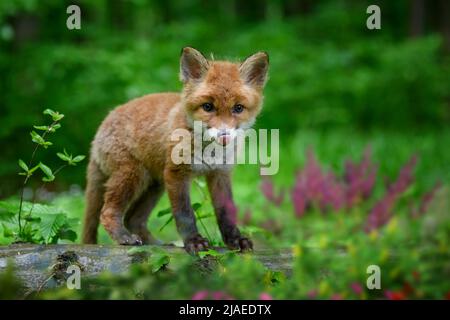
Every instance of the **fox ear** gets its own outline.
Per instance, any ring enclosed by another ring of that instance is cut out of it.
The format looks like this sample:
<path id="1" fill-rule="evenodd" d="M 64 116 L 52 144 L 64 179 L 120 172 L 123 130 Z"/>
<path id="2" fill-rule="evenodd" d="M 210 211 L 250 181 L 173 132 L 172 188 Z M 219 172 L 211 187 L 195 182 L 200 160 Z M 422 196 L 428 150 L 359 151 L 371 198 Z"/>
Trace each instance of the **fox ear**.
<path id="1" fill-rule="evenodd" d="M 209 64 L 207 60 L 202 53 L 195 49 L 190 47 L 184 47 L 181 52 L 180 65 L 180 77 L 181 81 L 185 83 L 191 80 L 200 80 L 208 70 Z"/>
<path id="2" fill-rule="evenodd" d="M 258 52 L 246 58 L 244 62 L 242 62 L 239 68 L 240 74 L 243 80 L 248 84 L 254 86 L 258 88 L 263 88 L 266 82 L 269 66 L 269 55 L 265 52 Z"/>

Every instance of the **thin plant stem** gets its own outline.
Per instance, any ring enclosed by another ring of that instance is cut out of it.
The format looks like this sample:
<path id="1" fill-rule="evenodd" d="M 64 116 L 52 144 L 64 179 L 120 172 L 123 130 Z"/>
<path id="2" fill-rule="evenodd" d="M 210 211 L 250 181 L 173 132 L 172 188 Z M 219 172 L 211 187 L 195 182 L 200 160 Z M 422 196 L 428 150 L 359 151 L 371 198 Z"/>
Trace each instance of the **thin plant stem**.
<path id="1" fill-rule="evenodd" d="M 19 206 L 18 217 L 19 233 L 19 237 L 20 237 L 22 233 L 21 216 L 23 205 L 24 192 L 25 186 L 28 181 L 30 177 L 28 174 L 25 178 L 22 186 L 20 199 Z M 31 168 L 37 151 L 40 146 L 40 144 L 36 144 L 36 145 L 33 151 L 30 159 L 28 163 L 28 167 Z M 42 137 L 44 140 L 46 136 L 50 131 L 59 121 L 53 121 L 53 122 L 45 132 L 43 133 Z"/>
<path id="2" fill-rule="evenodd" d="M 204 204 L 208 199 L 207 195 L 204 192 L 199 184 L 197 180 L 194 180 L 194 183 L 201 194 L 203 199 L 202 204 Z M 212 243 L 212 239 L 205 224 L 204 223 L 202 218 L 200 217 L 198 217 L 201 225 L 204 230 L 207 237 L 210 243 L 211 241 Z"/>

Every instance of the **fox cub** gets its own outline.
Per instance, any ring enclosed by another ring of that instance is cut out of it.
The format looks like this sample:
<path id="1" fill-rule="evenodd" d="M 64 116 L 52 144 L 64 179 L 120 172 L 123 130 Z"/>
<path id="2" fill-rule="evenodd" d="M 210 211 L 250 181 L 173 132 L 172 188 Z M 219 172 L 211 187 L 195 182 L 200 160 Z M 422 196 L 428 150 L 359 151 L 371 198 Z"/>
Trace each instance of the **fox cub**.
<path id="1" fill-rule="evenodd" d="M 83 243 L 96 243 L 98 223 L 102 224 L 113 240 L 120 244 L 127 245 L 153 244 L 158 242 L 147 230 L 147 221 L 150 213 L 165 190 L 168 194 L 177 229 L 182 238 L 187 252 L 194 253 L 208 249 L 208 242 L 198 232 L 189 194 L 191 180 L 200 174 L 205 176 L 224 243 L 231 249 L 251 250 L 253 246 L 251 240 L 242 236 L 235 222 L 229 167 L 176 164 L 171 159 L 172 150 L 176 143 L 170 138 L 173 131 L 182 128 L 193 134 L 193 121 L 200 121 L 204 130 L 214 142 L 224 146 L 234 139 L 236 130 L 251 127 L 262 108 L 263 89 L 266 82 L 269 64 L 268 55 L 264 52 L 257 52 L 241 63 L 208 60 L 197 50 L 187 47 L 182 50 L 180 61 L 180 77 L 184 87 L 181 93 L 160 93 L 147 95 L 133 100 L 113 110 L 102 123 L 93 141 L 88 168 L 86 193 L 87 205 L 84 222 Z"/>

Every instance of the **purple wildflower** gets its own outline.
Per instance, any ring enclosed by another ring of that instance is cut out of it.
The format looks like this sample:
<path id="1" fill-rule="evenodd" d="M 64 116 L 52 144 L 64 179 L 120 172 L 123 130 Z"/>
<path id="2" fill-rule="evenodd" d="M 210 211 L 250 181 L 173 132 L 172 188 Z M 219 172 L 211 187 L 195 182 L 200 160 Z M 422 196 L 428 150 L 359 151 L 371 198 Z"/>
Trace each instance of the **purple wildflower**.
<path id="1" fill-rule="evenodd" d="M 345 167 L 344 180 L 346 184 L 346 204 L 347 208 L 350 208 L 361 200 L 367 200 L 371 195 L 375 184 L 377 171 L 377 167 L 371 160 L 371 152 L 370 148 L 367 148 L 360 163 L 355 163 L 350 160 L 346 160 Z"/>
<path id="2" fill-rule="evenodd" d="M 206 300 L 208 298 L 209 294 L 207 290 L 199 290 L 201 291 L 197 291 L 192 297 L 191 300 Z"/>
<path id="3" fill-rule="evenodd" d="M 261 184 L 261 190 L 266 199 L 271 202 L 277 206 L 280 206 L 284 198 L 285 194 L 284 190 L 281 190 L 276 196 L 275 194 L 273 182 L 268 178 L 264 178 Z"/>
<path id="4" fill-rule="evenodd" d="M 344 196 L 345 194 L 343 185 L 332 172 L 324 172 L 320 167 L 320 166 L 311 150 L 309 150 L 307 156 L 307 161 L 303 170 L 297 173 L 296 181 L 291 193 L 293 203 L 295 212 L 298 217 L 302 216 L 308 208 L 315 206 L 319 208 L 323 213 L 331 209 L 338 210 L 342 208 L 344 204 Z"/>
<path id="5" fill-rule="evenodd" d="M 375 229 L 377 229 L 386 224 L 392 216 L 392 211 L 399 196 L 412 184 L 414 179 L 413 172 L 417 162 L 417 156 L 414 155 L 401 169 L 399 174 L 396 180 L 388 186 L 385 194 L 374 206 L 370 212 L 365 228 L 366 232 L 369 232 Z"/>
<path id="6" fill-rule="evenodd" d="M 273 297 L 269 294 L 264 292 L 260 294 L 259 299 L 262 300 L 273 300 Z"/>
<path id="7" fill-rule="evenodd" d="M 439 181 L 431 188 L 431 189 L 423 194 L 420 200 L 418 207 L 414 207 L 412 210 L 411 215 L 412 217 L 416 218 L 422 215 L 428 211 L 429 207 L 437 192 L 441 187 L 443 182 Z"/>
<path id="8" fill-rule="evenodd" d="M 353 292 L 357 295 L 361 295 L 363 292 L 363 288 L 361 284 L 357 282 L 355 282 L 350 285 L 350 286 Z"/>

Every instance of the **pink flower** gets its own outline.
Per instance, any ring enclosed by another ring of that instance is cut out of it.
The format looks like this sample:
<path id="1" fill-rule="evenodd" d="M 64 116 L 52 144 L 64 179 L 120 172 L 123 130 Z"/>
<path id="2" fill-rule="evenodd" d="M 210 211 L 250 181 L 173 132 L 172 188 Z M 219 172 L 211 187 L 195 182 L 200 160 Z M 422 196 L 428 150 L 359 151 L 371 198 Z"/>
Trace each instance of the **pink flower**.
<path id="1" fill-rule="evenodd" d="M 318 293 L 318 291 L 316 290 L 312 290 L 307 293 L 307 297 L 310 299 L 315 299 L 317 297 Z"/>
<path id="2" fill-rule="evenodd" d="M 277 206 L 280 206 L 284 198 L 284 190 L 281 190 L 276 196 L 275 194 L 273 182 L 268 178 L 264 178 L 261 184 L 261 190 L 266 199 L 271 202 Z"/>
<path id="3" fill-rule="evenodd" d="M 361 199 L 368 199 L 372 193 L 376 179 L 377 167 L 371 160 L 371 152 L 370 148 L 366 148 L 362 159 L 360 163 L 355 163 L 350 160 L 346 160 L 345 167 L 344 180 L 346 184 L 346 201 L 347 209 L 351 207 Z"/>
<path id="4" fill-rule="evenodd" d="M 224 292 L 220 291 L 215 291 L 214 293 L 213 291 L 211 295 L 213 300 L 232 300 L 233 298 L 231 296 Z"/>
<path id="5" fill-rule="evenodd" d="M 350 285 L 351 287 L 351 288 L 356 295 L 361 295 L 363 291 L 363 287 L 359 283 L 355 282 Z"/>
<path id="6" fill-rule="evenodd" d="M 332 300 L 343 300 L 343 298 L 340 294 L 336 293 L 337 294 L 333 294 L 330 298 Z"/>
<path id="7" fill-rule="evenodd" d="M 192 296 L 191 300 L 205 300 L 207 299 L 209 294 L 207 290 L 202 290 L 197 292 Z"/>
<path id="8" fill-rule="evenodd" d="M 387 186 L 387 190 L 385 194 L 374 206 L 370 212 L 366 223 L 365 230 L 367 232 L 377 229 L 386 224 L 390 219 L 392 215 L 392 210 L 394 209 L 396 202 L 401 194 L 404 193 L 407 189 L 414 181 L 413 172 L 417 162 L 417 156 L 414 155 L 401 169 L 396 181 L 395 181 Z"/>
<path id="9" fill-rule="evenodd" d="M 262 300 L 273 300 L 272 296 L 269 294 L 264 292 L 260 294 L 259 299 Z"/>
<path id="10" fill-rule="evenodd" d="M 429 207 L 437 192 L 441 187 L 443 182 L 439 181 L 431 188 L 431 189 L 423 194 L 420 200 L 420 202 L 417 208 L 413 208 L 411 214 L 413 218 L 416 218 L 426 213 L 427 212 Z"/>

